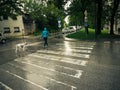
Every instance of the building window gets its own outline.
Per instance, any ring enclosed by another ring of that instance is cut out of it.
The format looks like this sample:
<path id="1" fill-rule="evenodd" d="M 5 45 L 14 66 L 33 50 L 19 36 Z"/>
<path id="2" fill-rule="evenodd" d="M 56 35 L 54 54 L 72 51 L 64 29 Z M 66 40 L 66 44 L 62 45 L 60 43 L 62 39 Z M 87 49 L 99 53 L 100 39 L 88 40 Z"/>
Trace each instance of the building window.
<path id="1" fill-rule="evenodd" d="M 14 33 L 20 32 L 20 31 L 19 27 L 14 27 Z"/>
<path id="2" fill-rule="evenodd" d="M 10 33 L 10 28 L 9 27 L 5 27 L 4 29 L 4 33 Z"/>
<path id="3" fill-rule="evenodd" d="M 4 15 L 3 18 L 3 20 L 8 20 L 8 16 Z"/>

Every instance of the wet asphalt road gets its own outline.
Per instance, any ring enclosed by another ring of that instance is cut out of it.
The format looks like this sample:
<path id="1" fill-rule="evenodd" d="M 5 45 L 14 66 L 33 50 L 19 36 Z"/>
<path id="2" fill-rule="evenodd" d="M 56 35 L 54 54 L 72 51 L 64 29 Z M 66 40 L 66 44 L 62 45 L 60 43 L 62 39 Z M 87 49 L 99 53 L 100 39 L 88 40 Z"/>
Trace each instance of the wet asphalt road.
<path id="1" fill-rule="evenodd" d="M 20 40 L 14 41 L 6 44 L 4 45 L 0 45 L 0 76 L 0 81 L 3 85 L 3 86 L 8 88 L 12 90 L 120 90 L 120 54 L 119 56 L 120 50 L 120 40 L 94 42 L 78 41 L 75 40 L 71 41 L 57 38 L 55 39 L 49 39 L 49 47 L 45 49 L 43 47 L 43 43 L 41 40 L 39 43 L 39 39 L 33 40 L 30 39 L 26 40 L 31 45 L 25 50 L 27 51 L 16 54 L 15 51 L 15 44 L 16 44 L 23 41 Z M 5 90 L 3 89 L 0 88 L 0 90 Z"/>

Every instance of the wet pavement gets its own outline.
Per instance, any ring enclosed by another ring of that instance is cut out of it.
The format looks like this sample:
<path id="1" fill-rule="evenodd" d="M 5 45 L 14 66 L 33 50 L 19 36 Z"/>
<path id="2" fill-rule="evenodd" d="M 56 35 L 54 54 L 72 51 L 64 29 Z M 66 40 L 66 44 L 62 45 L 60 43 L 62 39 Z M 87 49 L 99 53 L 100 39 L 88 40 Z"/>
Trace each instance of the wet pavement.
<path id="1" fill-rule="evenodd" d="M 87 41 L 69 40 L 65 40 L 61 38 L 51 38 L 53 39 L 49 39 L 49 47 L 45 49 L 43 47 L 43 42 L 38 39 L 34 40 L 27 40 L 28 42 L 32 42 L 25 52 L 22 52 L 16 55 L 15 54 L 14 50 L 15 45 L 11 46 L 8 45 L 8 47 L 12 47 L 9 53 L 13 53 L 15 55 L 12 55 L 11 60 L 6 63 L 4 61 L 4 63 L 0 65 L 0 82 L 6 86 L 4 87 L 8 87 L 12 90 L 120 90 L 120 60 L 119 62 L 120 57 L 119 52 L 120 54 L 120 40 L 105 41 L 93 42 Z M 9 59 L 10 58 L 6 58 L 2 57 L 5 59 Z"/>
<path id="2" fill-rule="evenodd" d="M 91 55 L 89 64 L 88 65 L 85 73 L 84 74 L 83 82 L 81 84 L 82 87 L 83 85 L 88 88 L 86 89 L 85 89 L 81 87 L 79 90 L 120 90 L 120 54 L 119 56 L 120 52 L 120 40 L 113 40 L 109 41 L 102 41 L 102 42 L 100 41 L 95 44 L 97 45 L 95 45 Z"/>

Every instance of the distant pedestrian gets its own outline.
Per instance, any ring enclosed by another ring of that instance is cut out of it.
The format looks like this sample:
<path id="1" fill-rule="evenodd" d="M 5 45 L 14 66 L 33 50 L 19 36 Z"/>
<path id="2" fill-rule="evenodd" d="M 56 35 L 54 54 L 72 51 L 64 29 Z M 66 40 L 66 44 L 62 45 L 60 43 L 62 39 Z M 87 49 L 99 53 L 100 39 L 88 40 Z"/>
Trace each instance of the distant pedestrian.
<path id="1" fill-rule="evenodd" d="M 42 32 L 42 37 L 44 40 L 44 48 L 47 47 L 48 47 L 48 40 L 47 42 L 49 34 L 49 33 L 46 27 L 44 27 L 44 30 Z"/>

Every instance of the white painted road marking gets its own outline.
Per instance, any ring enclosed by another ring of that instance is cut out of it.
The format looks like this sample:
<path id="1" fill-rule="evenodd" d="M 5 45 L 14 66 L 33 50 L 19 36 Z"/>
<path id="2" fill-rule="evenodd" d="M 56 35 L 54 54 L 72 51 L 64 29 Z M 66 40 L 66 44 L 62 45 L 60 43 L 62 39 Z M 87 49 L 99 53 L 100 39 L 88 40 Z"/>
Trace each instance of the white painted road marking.
<path id="1" fill-rule="evenodd" d="M 6 90 L 13 90 L 13 89 L 9 87 L 1 82 L 0 81 L 0 86 L 1 84 L 4 88 L 5 87 Z"/>
<path id="2" fill-rule="evenodd" d="M 52 78 L 47 77 L 49 76 L 44 76 L 46 78 L 59 84 L 65 85 L 66 86 L 71 87 L 71 90 L 74 90 L 78 88 L 72 85 L 67 84 L 56 80 Z M 24 68 L 23 66 L 22 69 L 23 70 L 30 73 L 36 73 L 33 71 L 29 71 L 29 70 Z M 8 64 L 15 67 L 16 68 L 22 68 L 15 65 L 16 64 L 9 63 Z M 43 76 L 44 75 L 39 74 L 39 76 Z"/>
<path id="3" fill-rule="evenodd" d="M 74 77 L 79 78 L 80 78 L 81 74 L 82 76 L 83 71 L 81 70 L 79 70 L 71 68 L 58 65 L 55 66 L 61 67 L 66 69 L 73 70 L 77 72 L 74 76 Z"/>
<path id="4" fill-rule="evenodd" d="M 8 71 L 6 71 L 2 69 L 1 70 L 7 73 L 20 79 L 26 82 L 31 83 L 31 84 L 36 86 L 39 87 L 44 90 L 49 90 L 45 88 L 44 87 L 33 82 L 29 80 L 23 78 L 15 74 Z"/>
<path id="5" fill-rule="evenodd" d="M 71 48 L 70 51 L 73 52 L 78 53 L 76 52 L 83 53 L 91 53 L 91 50 L 85 50 L 81 49 L 83 50 Z M 58 48 L 58 50 L 62 51 L 66 51 L 65 50 L 64 48 Z"/>
<path id="6" fill-rule="evenodd" d="M 55 57 L 51 55 L 37 54 L 33 53 L 35 54 L 31 54 L 28 56 L 34 57 L 46 59 L 53 61 L 63 62 L 77 65 L 86 66 L 88 62 L 89 61 L 87 61 L 83 60 L 85 61 L 81 60 L 68 58 L 63 57 L 63 58 L 55 56 L 57 57 Z"/>
<path id="7" fill-rule="evenodd" d="M 27 62 L 23 61 L 19 61 L 15 60 L 18 62 L 22 63 L 27 64 L 34 67 L 41 68 L 41 69 L 50 71 L 60 73 L 60 74 L 72 77 L 80 79 L 80 78 L 75 76 L 75 75 L 68 74 L 63 72 L 56 71 L 55 69 L 45 68 L 47 67 L 38 66 L 38 65 Z M 82 73 L 82 72 L 81 71 L 81 73 Z"/>
<path id="8" fill-rule="evenodd" d="M 71 56 L 76 57 L 87 58 L 88 59 L 90 57 L 89 54 L 84 54 L 76 53 L 78 54 L 74 53 L 70 53 L 66 52 L 68 53 L 64 52 L 60 53 L 60 52 L 50 50 L 46 51 L 42 50 L 37 50 L 38 53 L 42 53 L 55 54 L 60 55 Z"/>
<path id="9" fill-rule="evenodd" d="M 76 49 L 88 49 L 92 50 L 94 48 L 92 47 L 73 47 Z"/>
<path id="10" fill-rule="evenodd" d="M 77 71 L 77 75 L 76 73 L 75 76 L 76 78 L 80 78 L 82 74 L 83 71 L 79 71 L 81 70 Z"/>
<path id="11" fill-rule="evenodd" d="M 43 59 L 42 62 L 45 59 L 52 61 L 55 61 L 65 63 L 77 65 L 86 66 L 88 62 L 89 61 L 83 60 L 70 58 L 70 56 L 75 57 L 79 57 L 77 58 L 83 57 L 81 58 L 89 59 L 90 57 L 91 50 L 93 49 L 93 46 L 87 46 L 83 47 L 85 46 L 76 47 L 72 46 L 71 48 L 69 45 L 69 48 L 65 50 L 63 49 L 65 48 L 57 48 L 57 50 L 56 51 L 52 50 L 38 50 L 37 53 L 30 54 L 25 57 L 24 56 L 21 60 L 19 59 L 15 59 L 15 62 L 19 62 L 19 63 L 27 65 L 31 67 L 40 68 L 40 70 L 44 70 L 45 72 L 45 70 L 58 73 L 59 74 L 72 77 L 77 79 L 81 79 L 80 78 L 83 72 L 82 70 L 72 68 L 64 66 L 59 65 L 55 65 L 55 67 L 59 67 L 64 68 L 62 69 L 67 71 L 65 72 L 57 70 L 56 69 L 51 67 L 51 68 L 46 67 L 34 64 L 32 64 L 34 63 L 30 61 L 33 60 L 39 60 Z M 40 85 L 35 83 L 28 79 L 26 79 L 11 72 L 7 71 L 4 71 L 18 78 L 23 80 L 24 81 L 28 82 L 38 87 L 39 87 L 44 90 L 50 90 Z M 58 80 L 56 80 L 53 78 L 47 76 L 43 76 L 46 78 L 59 84 L 62 84 L 71 88 L 71 90 L 76 90 L 77 88 L 78 87 L 65 83 Z M 21 69 L 29 72 L 33 73 L 36 71 L 29 71 L 29 69 L 27 68 L 21 67 Z M 73 73 L 69 74 L 68 74 L 67 70 L 73 70 Z M 36 44 L 30 44 L 29 46 L 35 45 L 39 43 L 34 43 Z M 17 67 L 16 65 L 12 64 L 12 62 L 9 64 L 12 65 L 16 67 Z M 63 55 L 63 57 L 62 57 L 58 55 Z M 65 45 L 63 44 L 58 44 L 61 45 Z M 70 45 L 69 42 L 68 44 Z M 41 76 L 43 75 L 38 75 Z M 82 55 L 81 53 L 82 51 Z M 18 68 L 20 68 L 19 66 Z M 71 53 L 68 53 L 69 52 Z M 84 53 L 86 54 L 83 54 Z"/>

